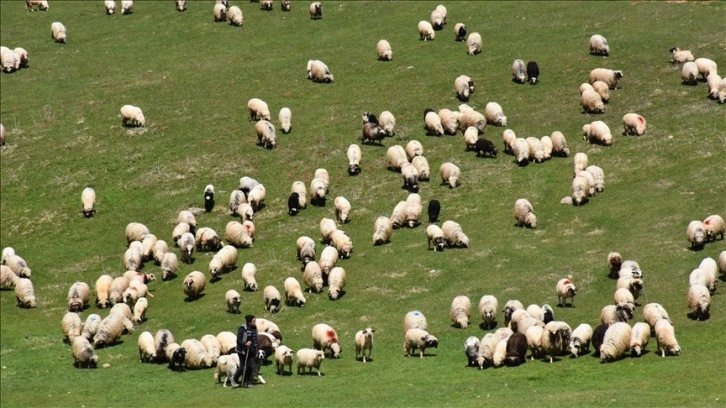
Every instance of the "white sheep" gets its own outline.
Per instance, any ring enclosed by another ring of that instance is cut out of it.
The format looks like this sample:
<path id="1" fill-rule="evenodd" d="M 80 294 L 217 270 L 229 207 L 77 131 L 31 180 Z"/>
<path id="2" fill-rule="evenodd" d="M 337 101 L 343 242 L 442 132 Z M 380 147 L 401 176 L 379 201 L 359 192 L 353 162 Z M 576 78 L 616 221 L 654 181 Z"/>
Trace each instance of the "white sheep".
<path id="1" fill-rule="evenodd" d="M 620 303 L 616 305 L 606 305 L 601 309 L 600 320 L 601 324 L 610 325 L 617 322 L 626 322 L 633 318 L 633 310 L 634 306 L 630 303 Z"/>
<path id="2" fill-rule="evenodd" d="M 244 23 L 244 19 L 243 14 L 241 10 L 238 6 L 232 6 L 227 9 L 226 16 L 230 23 L 230 25 L 238 26 L 242 26 Z"/>
<path id="3" fill-rule="evenodd" d="M 448 184 L 450 188 L 455 188 L 461 185 L 461 172 L 458 166 L 450 162 L 444 162 L 440 167 L 440 176 L 443 184 Z"/>
<path id="4" fill-rule="evenodd" d="M 726 275 L 726 250 L 720 252 L 718 259 L 718 264 L 719 270 L 722 275 Z"/>
<path id="5" fill-rule="evenodd" d="M 148 302 L 147 298 L 142 296 L 137 299 L 134 305 L 133 315 L 133 319 L 134 323 L 139 324 L 146 320 L 146 312 L 148 308 Z"/>
<path id="6" fill-rule="evenodd" d="M 394 116 L 391 112 L 386 110 L 381 113 L 379 117 L 379 126 L 385 131 L 387 136 L 392 136 L 395 134 L 396 120 Z"/>
<path id="7" fill-rule="evenodd" d="M 437 9 L 433 10 L 431 14 L 430 19 L 432 27 L 436 30 L 438 30 L 442 29 L 442 28 L 445 23 L 445 15 L 441 13 L 441 11 L 437 8 Z"/>
<path id="8" fill-rule="evenodd" d="M 708 92 L 707 95 L 709 99 L 718 99 L 719 90 L 719 86 L 723 79 L 715 72 L 711 72 L 706 79 Z"/>
<path id="9" fill-rule="evenodd" d="M 323 283 L 323 273 L 319 263 L 315 261 L 309 261 L 305 266 L 303 276 L 303 280 L 308 287 L 308 292 L 313 293 L 319 293 L 322 291 Z"/>
<path id="10" fill-rule="evenodd" d="M 17 303 L 18 306 L 22 308 L 35 308 L 37 305 L 37 300 L 35 295 L 33 283 L 30 279 L 20 277 L 16 282 L 14 289 Z"/>
<path id="11" fill-rule="evenodd" d="M 590 54 L 608 56 L 609 54 L 609 46 L 607 40 L 603 35 L 595 34 L 590 37 L 589 46 Z"/>
<path id="12" fill-rule="evenodd" d="M 603 362 L 608 362 L 615 361 L 623 357 L 625 352 L 629 350 L 630 341 L 632 334 L 632 328 L 625 322 L 616 322 L 608 327 L 605 333 L 602 344 L 600 347 L 600 357 Z"/>
<path id="13" fill-rule="evenodd" d="M 426 230 L 427 235 L 428 249 L 432 249 L 431 245 L 433 242 L 433 249 L 436 253 L 438 251 L 443 251 L 445 243 L 444 234 L 443 230 L 435 224 L 430 224 Z"/>
<path id="14" fill-rule="evenodd" d="M 455 79 L 454 84 L 454 88 L 456 93 L 459 100 L 464 101 L 468 101 L 470 94 L 474 92 L 474 85 L 473 81 L 469 76 L 465 75 L 460 75 Z"/>
<path id="15" fill-rule="evenodd" d="M 329 325 L 324 323 L 319 323 L 313 326 L 311 335 L 313 342 L 313 348 L 325 352 L 327 349 L 330 353 L 330 357 L 335 359 L 339 358 L 340 354 L 342 351 L 336 331 Z"/>
<path id="16" fill-rule="evenodd" d="M 570 326 L 566 323 L 562 321 L 551 321 L 545 325 L 542 335 L 541 342 L 544 356 L 548 358 L 550 363 L 552 363 L 555 357 L 564 353 L 568 346 L 572 333 Z"/>
<path id="17" fill-rule="evenodd" d="M 282 132 L 286 134 L 290 132 L 291 128 L 291 122 L 292 114 L 290 108 L 286 107 L 282 107 L 279 113 L 278 118 Z"/>
<path id="18" fill-rule="evenodd" d="M 680 355 L 681 349 L 675 337 L 675 330 L 669 320 L 661 319 L 656 322 L 654 330 L 657 342 L 658 350 L 662 357 L 666 357 L 666 355 L 671 355 L 676 356 Z"/>
<path id="19" fill-rule="evenodd" d="M 123 276 L 118 277 L 114 278 L 111 284 L 109 298 L 111 305 L 114 305 L 118 303 L 123 303 L 123 292 L 129 287 L 130 281 L 127 277 Z"/>
<path id="20" fill-rule="evenodd" d="M 477 364 L 480 369 L 484 369 L 485 366 L 489 366 L 493 365 L 493 359 L 496 347 L 500 340 L 496 334 L 492 333 L 487 333 L 482 338 L 479 343 L 479 347 L 476 360 Z"/>
<path id="21" fill-rule="evenodd" d="M 726 232 L 726 223 L 723 218 L 719 215 L 710 215 L 704 219 L 703 224 L 704 229 L 706 234 L 706 241 L 715 241 L 719 235 L 722 241 Z"/>
<path id="22" fill-rule="evenodd" d="M 320 2 L 312 2 L 309 8 L 310 18 L 316 20 L 322 18 L 322 6 Z"/>
<path id="23" fill-rule="evenodd" d="M 309 348 L 301 348 L 295 353 L 298 361 L 297 368 L 297 374 L 300 375 L 305 373 L 306 369 L 309 374 L 312 374 L 313 367 L 317 372 L 318 376 L 321 376 L 320 367 L 325 357 L 323 351 Z"/>
<path id="24" fill-rule="evenodd" d="M 717 64 L 713 60 L 706 58 L 698 58 L 693 62 L 696 64 L 698 72 L 705 81 L 711 73 L 717 73 Z"/>
<path id="25" fill-rule="evenodd" d="M 180 347 L 186 350 L 184 362 L 185 366 L 190 369 L 197 369 L 213 367 L 214 365 L 212 356 L 208 353 L 200 341 L 195 339 L 186 339 L 181 343 Z"/>
<path id="26" fill-rule="evenodd" d="M 301 289 L 300 283 L 293 277 L 289 277 L 285 279 L 284 284 L 286 304 L 290 306 L 304 307 L 306 300 Z"/>
<path id="27" fill-rule="evenodd" d="M 79 336 L 72 341 L 72 353 L 74 357 L 74 366 L 78 368 L 84 367 L 91 368 L 97 368 L 98 358 L 91 343 L 84 337 Z"/>
<path id="28" fill-rule="evenodd" d="M 404 333 L 411 329 L 418 328 L 418 329 L 427 330 L 427 322 L 426 318 L 423 313 L 417 310 L 415 310 L 407 313 L 404 318 Z"/>
<path id="29" fill-rule="evenodd" d="M 223 331 L 218 333 L 216 337 L 220 345 L 220 351 L 221 355 L 230 354 L 235 354 L 236 342 L 237 335 L 231 331 Z"/>
<path id="30" fill-rule="evenodd" d="M 570 340 L 569 346 L 570 352 L 573 357 L 577 357 L 583 353 L 589 351 L 589 347 L 591 340 L 593 332 L 592 326 L 586 323 L 582 323 L 575 328 L 572 333 Z"/>
<path id="31" fill-rule="evenodd" d="M 424 358 L 426 348 L 438 348 L 438 341 L 436 337 L 428 333 L 425 329 L 413 328 L 406 331 L 403 347 L 406 356 L 412 356 L 416 350 L 419 350 L 420 358 Z"/>
<path id="32" fill-rule="evenodd" d="M 419 220 L 423 209 L 420 195 L 416 193 L 412 193 L 407 196 L 406 203 L 404 221 L 409 228 L 413 228 L 419 225 Z"/>
<path id="33" fill-rule="evenodd" d="M 619 273 L 618 277 L 623 277 L 630 276 L 634 278 L 642 278 L 643 274 L 642 270 L 637 262 L 633 260 L 627 260 L 622 262 Z"/>
<path id="34" fill-rule="evenodd" d="M 640 357 L 645 349 L 649 341 L 651 330 L 650 326 L 646 323 L 642 322 L 637 322 L 632 326 L 631 330 L 631 334 L 629 346 L 632 356 Z"/>
<path id="35" fill-rule="evenodd" d="M 214 21 L 217 22 L 222 22 L 226 21 L 227 17 L 227 9 L 225 4 L 218 2 L 214 4 L 213 11 Z"/>
<path id="36" fill-rule="evenodd" d="M 498 103 L 494 102 L 489 102 L 485 107 L 485 115 L 487 123 L 497 126 L 507 126 L 507 118 L 504 114 L 502 107 Z"/>
<path id="37" fill-rule="evenodd" d="M 326 196 L 328 192 L 328 184 L 323 180 L 318 178 L 314 178 L 311 182 L 309 187 L 310 191 L 310 202 L 315 205 L 324 206 L 326 201 Z"/>
<path id="38" fill-rule="evenodd" d="M 6 290 L 7 289 L 14 289 L 15 286 L 19 278 L 8 266 L 4 265 L 0 265 L 0 289 Z"/>
<path id="39" fill-rule="evenodd" d="M 464 233 L 460 225 L 454 221 L 448 220 L 442 224 L 442 230 L 444 234 L 444 239 L 446 242 L 448 247 L 453 248 L 451 247 L 468 248 L 469 246 L 469 239 Z"/>
<path id="40" fill-rule="evenodd" d="M 613 299 L 615 304 L 627 303 L 635 306 L 635 300 L 633 295 L 628 288 L 617 288 L 613 296 Z"/>
<path id="41" fill-rule="evenodd" d="M 128 126 L 145 127 L 146 123 L 144 115 L 142 111 L 139 107 L 132 105 L 123 105 L 120 110 L 122 121 L 122 126 Z"/>
<path id="42" fill-rule="evenodd" d="M 659 320 L 664 319 L 670 321 L 669 315 L 666 310 L 661 304 L 655 303 L 647 303 L 643 308 L 643 318 L 646 323 L 648 323 L 654 333 L 655 326 Z"/>
<path id="43" fill-rule="evenodd" d="M 585 90 L 580 96 L 580 103 L 584 111 L 588 113 L 603 113 L 605 110 L 604 104 L 600 94 L 599 94 L 593 90 Z"/>
<path id="44" fill-rule="evenodd" d="M 359 358 L 359 354 L 363 363 L 366 363 L 366 359 L 370 360 L 373 346 L 373 334 L 376 330 L 369 327 L 365 329 L 357 331 L 354 338 L 355 340 L 355 357 L 357 361 Z"/>
<path id="45" fill-rule="evenodd" d="M 95 288 L 96 296 L 96 304 L 99 308 L 104 309 L 111 306 L 110 296 L 111 294 L 111 285 L 113 282 L 113 277 L 104 274 L 100 276 L 96 280 Z"/>
<path id="46" fill-rule="evenodd" d="M 481 35 L 477 32 L 471 32 L 467 38 L 467 51 L 468 55 L 475 55 L 481 52 L 482 50 L 483 43 Z"/>
<path id="47" fill-rule="evenodd" d="M 525 139 L 529 152 L 529 159 L 539 163 L 543 162 L 546 158 L 544 148 L 541 142 L 538 138 L 530 136 Z"/>
<path id="48" fill-rule="evenodd" d="M 568 278 L 563 278 L 558 281 L 556 287 L 556 291 L 558 298 L 558 305 L 565 307 L 567 306 L 567 298 L 571 299 L 571 307 L 574 307 L 574 298 L 577 292 L 576 288 L 572 281 Z"/>
<path id="49" fill-rule="evenodd" d="M 691 314 L 697 321 L 707 319 L 709 315 L 711 303 L 711 299 L 709 290 L 705 285 L 699 284 L 694 284 L 689 287 L 688 296 L 688 302 Z"/>
<path id="50" fill-rule="evenodd" d="M 554 155 L 567 157 L 570 153 L 568 145 L 564 135 L 559 131 L 555 131 L 549 136 L 552 140 L 553 150 Z"/>
<path id="51" fill-rule="evenodd" d="M 54 41 L 60 43 L 67 43 L 67 31 L 65 26 L 60 22 L 53 22 L 51 26 L 51 36 Z"/>
<path id="52" fill-rule="evenodd" d="M 419 141 L 415 140 L 410 140 L 407 144 L 405 148 L 406 153 L 410 161 L 417 156 L 423 156 L 424 152 L 423 146 Z"/>
<path id="53" fill-rule="evenodd" d="M 233 289 L 229 289 L 225 294 L 225 298 L 227 306 L 227 312 L 234 314 L 239 314 L 241 310 L 239 310 L 241 303 L 242 299 L 241 295 L 237 291 Z"/>
<path id="54" fill-rule="evenodd" d="M 61 323 L 65 342 L 72 343 L 75 338 L 76 337 L 80 336 L 83 328 L 83 325 L 80 317 L 78 313 L 72 312 L 66 312 L 63 317 Z"/>
<path id="55" fill-rule="evenodd" d="M 455 297 L 452 302 L 450 308 L 450 318 L 454 324 L 455 327 L 459 327 L 464 329 L 468 327 L 469 320 L 471 313 L 471 302 L 469 298 L 465 295 L 461 295 Z"/>
<path id="56" fill-rule="evenodd" d="M 423 156 L 417 156 L 412 159 L 411 165 L 412 164 L 416 170 L 418 174 L 418 180 L 427 181 L 430 179 L 430 167 L 427 159 Z"/>
<path id="57" fill-rule="evenodd" d="M 262 119 L 255 123 L 255 129 L 257 137 L 257 144 L 267 149 L 273 149 L 276 145 L 277 140 L 274 125 L 267 120 Z"/>
<path id="58" fill-rule="evenodd" d="M 90 314 L 86 319 L 83 325 L 81 336 L 85 337 L 89 341 L 93 339 L 98 330 L 100 326 L 101 318 L 98 314 Z"/>
<path id="59" fill-rule="evenodd" d="M 139 335 L 137 343 L 139 352 L 139 358 L 142 363 L 150 363 L 156 360 L 156 352 L 153 335 L 148 331 L 144 331 Z"/>
<path id="60" fill-rule="evenodd" d="M 377 42 L 376 47 L 376 51 L 378 59 L 384 61 L 392 61 L 392 51 L 390 43 L 386 39 L 382 39 Z"/>
<path id="61" fill-rule="evenodd" d="M 121 11 L 122 15 L 132 14 L 133 10 L 133 0 L 122 0 L 121 3 Z"/>
<path id="62" fill-rule="evenodd" d="M 244 264 L 242 268 L 241 275 L 243 281 L 245 285 L 245 290 L 252 291 L 256 291 L 258 288 L 258 284 L 256 280 L 256 273 L 257 269 L 255 264 L 249 262 Z"/>
<path id="63" fill-rule="evenodd" d="M 69 289 L 67 297 L 68 306 L 68 310 L 72 312 L 81 312 L 87 306 L 89 299 L 89 295 L 90 289 L 87 283 L 78 281 L 78 282 L 73 283 Z"/>
<path id="64" fill-rule="evenodd" d="M 626 135 L 640 136 L 645 134 L 646 128 L 646 123 L 645 119 L 641 115 L 634 113 L 628 113 L 623 116 L 623 124 L 624 130 L 623 134 Z"/>
<path id="65" fill-rule="evenodd" d="M 323 243 L 330 243 L 332 234 L 338 229 L 336 224 L 334 220 L 329 218 L 323 217 L 319 224 L 320 227 L 321 239 Z"/>
<path id="66" fill-rule="evenodd" d="M 211 334 L 207 334 L 200 337 L 200 342 L 206 351 L 212 358 L 212 364 L 217 364 L 218 360 L 221 355 L 221 344 L 217 338 L 217 337 Z"/>
<path id="67" fill-rule="evenodd" d="M 643 290 L 643 280 L 639 278 L 634 278 L 631 276 L 625 276 L 618 279 L 616 283 L 616 290 L 622 289 L 626 289 L 632 296 L 634 306 L 641 293 L 639 292 Z"/>
<path id="68" fill-rule="evenodd" d="M 433 27 L 431 23 L 422 19 L 418 24 L 418 31 L 420 40 L 426 41 L 429 40 L 433 40 L 435 37 L 435 32 Z"/>
<path id="69" fill-rule="evenodd" d="M 198 298 L 203 291 L 206 283 L 206 277 L 202 272 L 198 271 L 191 271 L 185 278 L 183 282 L 183 290 L 188 299 L 193 300 Z"/>
<path id="70" fill-rule="evenodd" d="M 495 348 L 494 353 L 492 359 L 492 365 L 496 368 L 501 367 L 505 364 L 507 344 L 508 340 L 502 340 L 500 339 Z"/>
<path id="71" fill-rule="evenodd" d="M 96 194 L 92 187 L 86 187 L 82 192 L 81 196 L 81 200 L 83 208 L 83 215 L 87 218 L 91 217 L 95 212 Z"/>
<path id="72" fill-rule="evenodd" d="M 595 81 L 591 86 L 596 93 L 599 94 L 603 103 L 608 103 L 609 101 L 609 87 L 605 82 L 601 81 Z M 585 85 L 587 84 L 582 84 Z"/>
<path id="73" fill-rule="evenodd" d="M 334 83 L 334 77 L 325 63 L 319 60 L 308 60 L 308 78 L 314 82 L 321 83 Z"/>
<path id="74" fill-rule="evenodd" d="M 704 224 L 700 221 L 694 220 L 689 223 L 687 227 L 686 234 L 687 238 L 691 245 L 691 248 L 695 250 L 702 249 L 706 241 L 706 232 Z"/>
<path id="75" fill-rule="evenodd" d="M 104 3 L 106 14 L 111 15 L 115 13 L 116 5 L 115 1 L 113 0 L 105 0 Z"/>
<path id="76" fill-rule="evenodd" d="M 496 298 L 492 295 L 485 295 L 480 298 L 478 306 L 478 310 L 481 318 L 484 329 L 490 329 L 496 326 L 496 316 L 498 309 L 498 302 Z"/>
<path id="77" fill-rule="evenodd" d="M 619 79 L 623 78 L 624 76 L 623 72 L 619 70 L 614 70 L 603 68 L 595 68 L 590 72 L 589 77 L 589 83 L 592 84 L 596 81 L 600 81 L 604 82 L 608 85 L 611 90 L 617 88 L 618 83 Z"/>
<path id="78" fill-rule="evenodd" d="M 699 69 L 695 62 L 687 62 L 682 65 L 681 73 L 682 83 L 686 85 L 697 85 L 697 80 Z"/>
<path id="79" fill-rule="evenodd" d="M 351 253 L 353 249 L 353 243 L 351 239 L 344 231 L 340 230 L 336 230 L 330 235 L 331 241 L 331 245 L 335 247 L 338 250 L 340 259 L 346 259 L 350 258 Z"/>
<path id="80" fill-rule="evenodd" d="M 485 130 L 487 122 L 485 115 L 477 111 L 472 110 L 470 111 L 461 111 L 461 115 L 459 118 L 459 128 L 463 131 L 469 127 L 473 126 L 478 130 L 480 134 L 483 134 Z"/>
<path id="81" fill-rule="evenodd" d="M 351 208 L 351 204 L 344 196 L 339 196 L 335 198 L 334 202 L 336 219 L 338 219 L 341 223 L 345 223 L 350 222 L 349 215 Z"/>
<path id="82" fill-rule="evenodd" d="M 345 270 L 341 267 L 333 267 L 328 275 L 327 279 L 329 290 L 329 298 L 332 300 L 336 300 L 345 293 L 343 289 L 345 288 L 346 280 L 346 274 Z"/>
<path id="83" fill-rule="evenodd" d="M 455 36 L 455 41 L 459 42 L 463 41 L 467 34 L 466 25 L 460 22 L 455 24 L 454 28 Z"/>
<path id="84" fill-rule="evenodd" d="M 393 145 L 387 149 L 386 157 L 388 169 L 394 171 L 400 171 L 402 165 L 408 162 L 407 156 L 405 150 L 402 146 L 398 145 Z"/>
<path id="85" fill-rule="evenodd" d="M 384 244 L 389 242 L 393 227 L 390 218 L 383 216 L 379 216 L 376 220 L 374 224 L 373 245 L 379 245 Z"/>
<path id="86" fill-rule="evenodd" d="M 726 77 L 725 77 L 723 78 L 722 78 L 719 84 L 718 89 L 717 98 L 719 103 L 722 104 L 726 103 Z"/>
<path id="87" fill-rule="evenodd" d="M 544 135 L 546 136 L 541 137 L 540 140 L 540 145 L 541 145 L 544 156 L 544 160 L 548 160 L 551 159 L 554 147 L 550 136 Z"/>
<path id="88" fill-rule="evenodd" d="M 175 253 L 171 252 L 168 252 L 163 255 L 161 262 L 162 280 L 166 281 L 175 277 L 178 269 L 178 259 Z"/>
<path id="89" fill-rule="evenodd" d="M 236 221 L 229 221 L 225 228 L 225 238 L 229 244 L 239 248 L 246 248 L 252 246 L 254 229 L 254 225 L 248 220 L 243 223 Z"/>
<path id="90" fill-rule="evenodd" d="M 458 119 L 458 114 L 449 109 L 443 108 L 437 112 L 443 128 L 445 134 L 455 135 L 459 126 Z M 478 135 L 478 129 L 477 132 Z"/>
<path id="91" fill-rule="evenodd" d="M 259 120 L 263 120 L 270 121 L 271 117 L 269 108 L 266 102 L 261 99 L 257 98 L 250 98 L 247 104 L 250 115 L 250 119 L 255 121 Z"/>
<path id="92" fill-rule="evenodd" d="M 7 73 L 15 72 L 19 67 L 20 63 L 19 56 L 12 50 L 6 47 L 2 47 L 0 50 L 0 58 L 2 66 L 2 70 Z"/>
<path id="93" fill-rule="evenodd" d="M 432 110 L 425 114 L 425 129 L 427 130 L 427 134 L 438 136 L 444 135 L 444 131 L 443 126 L 441 122 L 441 119 L 437 113 Z"/>
<path id="94" fill-rule="evenodd" d="M 690 61 L 694 61 L 694 56 L 690 50 L 680 50 L 677 46 L 669 50 L 672 54 L 673 59 L 670 62 L 674 64 L 678 63 L 682 63 Z"/>
<path id="95" fill-rule="evenodd" d="M 530 149 L 528 144 L 525 138 L 519 138 L 519 137 L 515 139 L 511 149 L 512 153 L 515 157 L 514 162 L 520 165 L 525 165 L 529 162 L 530 158 Z"/>
<path id="96" fill-rule="evenodd" d="M 14 254 L 8 254 L 4 258 L 3 263 L 8 267 L 14 272 L 14 274 L 21 278 L 30 278 L 32 274 L 32 270 L 28 266 L 27 262 L 23 258 L 18 255 L 13 253 Z"/>
<path id="97" fill-rule="evenodd" d="M 392 214 L 390 218 L 391 224 L 393 229 L 399 228 L 403 226 L 405 222 L 407 202 L 405 201 L 399 201 L 393 210 Z"/>
<path id="98" fill-rule="evenodd" d="M 100 322 L 98 330 L 93 339 L 93 343 L 95 348 L 113 345 L 122 335 L 124 331 L 133 332 L 133 323 L 127 317 L 116 314 L 110 314 Z"/>
<path id="99" fill-rule="evenodd" d="M 596 143 L 608 146 L 612 144 L 612 134 L 608 125 L 601 121 L 594 121 L 591 123 L 583 126 L 583 131 L 584 139 L 592 143 Z"/>
<path id="100" fill-rule="evenodd" d="M 537 218 L 533 211 L 533 207 L 530 202 L 526 199 L 521 198 L 516 201 L 514 207 L 514 216 L 517 221 L 517 225 L 520 227 L 526 226 L 532 228 L 536 228 Z"/>
<path id="101" fill-rule="evenodd" d="M 709 291 L 713 294 L 716 290 L 718 286 L 718 266 L 716 260 L 709 257 L 705 257 L 701 262 L 698 268 L 705 271 L 705 272 L 708 277 L 707 283 L 705 284 L 709 289 Z"/>
<path id="102" fill-rule="evenodd" d="M 504 146 L 504 152 L 512 153 L 515 142 L 517 138 L 516 133 L 511 129 L 505 129 L 502 134 L 502 139 Z M 468 131 L 469 133 L 469 127 L 465 132 L 465 138 Z"/>
<path id="103" fill-rule="evenodd" d="M 596 191 L 600 192 L 604 191 L 604 171 L 599 167 L 594 165 L 590 165 L 584 170 L 592 176 L 594 183 L 590 187 Z"/>

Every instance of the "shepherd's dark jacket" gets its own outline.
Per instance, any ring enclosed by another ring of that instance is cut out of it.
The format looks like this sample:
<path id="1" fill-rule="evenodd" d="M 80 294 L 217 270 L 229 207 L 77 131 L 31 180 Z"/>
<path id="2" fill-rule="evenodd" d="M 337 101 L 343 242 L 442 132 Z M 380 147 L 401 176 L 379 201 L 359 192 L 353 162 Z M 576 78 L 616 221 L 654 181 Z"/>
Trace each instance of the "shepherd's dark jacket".
<path id="1" fill-rule="evenodd" d="M 244 356 L 248 350 L 245 344 L 248 340 L 252 341 L 249 350 L 252 356 L 256 355 L 258 348 L 258 333 L 256 327 L 248 328 L 246 324 L 244 324 L 239 327 L 237 335 L 237 339 L 236 352 L 241 355 Z"/>

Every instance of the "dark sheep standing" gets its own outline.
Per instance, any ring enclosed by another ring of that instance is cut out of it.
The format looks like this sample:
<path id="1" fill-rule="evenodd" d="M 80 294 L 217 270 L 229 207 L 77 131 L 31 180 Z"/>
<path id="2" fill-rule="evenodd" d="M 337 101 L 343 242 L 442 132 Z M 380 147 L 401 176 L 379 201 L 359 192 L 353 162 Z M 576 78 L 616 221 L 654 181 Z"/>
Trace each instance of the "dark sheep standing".
<path id="1" fill-rule="evenodd" d="M 288 214 L 292 216 L 297 215 L 297 214 L 300 210 L 299 205 L 299 194 L 296 192 L 292 192 L 289 197 L 288 200 Z"/>
<path id="2" fill-rule="evenodd" d="M 204 197 L 204 201 L 205 211 L 208 213 L 212 211 L 214 207 L 215 203 L 214 198 L 214 192 L 213 188 L 209 188 L 212 186 L 205 188 Z"/>
<path id="3" fill-rule="evenodd" d="M 429 223 L 434 223 L 438 222 L 440 211 L 440 204 L 438 200 L 434 199 L 431 199 L 428 205 L 428 213 Z"/>
<path id="4" fill-rule="evenodd" d="M 524 363 L 526 361 L 525 356 L 528 348 L 526 336 L 521 333 L 515 333 L 507 340 L 506 351 L 506 359 L 505 361 L 508 366 L 517 366 Z"/>
<path id="5" fill-rule="evenodd" d="M 536 61 L 529 61 L 527 65 L 527 72 L 528 80 L 531 85 L 536 85 L 539 81 L 539 75 L 540 73 L 538 65 Z"/>
<path id="6" fill-rule="evenodd" d="M 382 144 L 381 140 L 386 136 L 385 130 L 381 128 L 378 124 L 369 122 L 364 125 L 362 132 L 362 136 L 360 140 L 364 143 L 369 140 L 372 143 L 377 143 Z"/>
<path id="7" fill-rule="evenodd" d="M 379 123 L 378 119 L 376 115 L 370 112 L 364 112 L 362 115 L 363 124 L 369 123 L 373 123 L 377 125 L 379 125 Z"/>
<path id="8" fill-rule="evenodd" d="M 497 150 L 494 144 L 490 140 L 483 138 L 479 138 L 473 147 L 477 157 L 486 157 L 487 153 L 488 153 L 490 157 L 497 157 Z"/>

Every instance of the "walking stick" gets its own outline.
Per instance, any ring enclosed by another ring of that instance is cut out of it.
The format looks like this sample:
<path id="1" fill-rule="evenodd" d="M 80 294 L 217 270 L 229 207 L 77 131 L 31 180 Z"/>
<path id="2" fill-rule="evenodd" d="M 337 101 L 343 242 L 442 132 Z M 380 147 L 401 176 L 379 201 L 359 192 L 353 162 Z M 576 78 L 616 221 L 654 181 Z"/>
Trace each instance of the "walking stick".
<path id="1" fill-rule="evenodd" d="M 245 359 L 243 369 L 243 377 L 242 381 L 244 385 L 245 382 L 245 377 L 247 376 L 246 371 L 247 363 L 249 355 L 250 348 L 248 345 L 247 348 L 245 355 Z"/>

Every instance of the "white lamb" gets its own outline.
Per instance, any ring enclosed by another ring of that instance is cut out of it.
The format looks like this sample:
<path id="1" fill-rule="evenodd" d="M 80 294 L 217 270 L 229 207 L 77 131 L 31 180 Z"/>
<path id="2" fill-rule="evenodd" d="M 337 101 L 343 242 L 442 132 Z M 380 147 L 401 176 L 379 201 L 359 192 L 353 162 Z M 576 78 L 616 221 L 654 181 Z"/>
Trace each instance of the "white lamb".
<path id="1" fill-rule="evenodd" d="M 373 334 L 375 330 L 369 327 L 365 329 L 356 332 L 355 337 L 355 356 L 357 361 L 359 358 L 359 354 L 363 363 L 366 363 L 366 359 L 370 360 L 373 346 Z"/>
<path id="2" fill-rule="evenodd" d="M 145 119 L 144 115 L 142 111 L 139 107 L 131 105 L 125 105 L 121 107 L 120 111 L 122 119 L 122 126 L 132 126 L 145 127 Z"/>
<path id="3" fill-rule="evenodd" d="M 422 19 L 418 24 L 418 31 L 420 39 L 424 41 L 431 40 L 435 39 L 435 32 L 433 27 L 431 23 Z"/>

